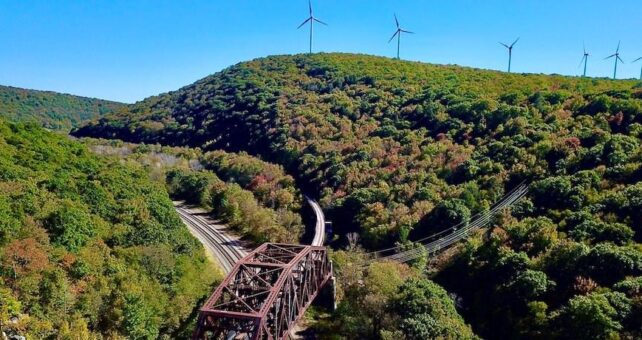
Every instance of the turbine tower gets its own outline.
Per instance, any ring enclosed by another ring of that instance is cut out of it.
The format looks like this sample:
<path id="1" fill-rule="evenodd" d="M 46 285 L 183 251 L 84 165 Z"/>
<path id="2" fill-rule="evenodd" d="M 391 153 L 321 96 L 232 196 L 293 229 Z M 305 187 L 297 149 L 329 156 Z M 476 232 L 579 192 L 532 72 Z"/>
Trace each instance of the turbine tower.
<path id="1" fill-rule="evenodd" d="M 397 39 L 397 59 L 400 59 L 400 41 L 401 33 L 407 33 L 414 34 L 414 32 L 408 31 L 401 28 L 400 27 L 396 14 L 394 14 L 395 21 L 396 25 L 396 29 L 397 28 L 395 32 L 389 40 L 388 44 L 389 43 L 395 38 L 396 35 Z"/>
<path id="2" fill-rule="evenodd" d="M 518 41 L 520 38 L 518 37 L 512 44 L 508 45 L 504 43 L 500 42 L 499 43 L 508 49 L 509 54 L 508 67 L 508 73 L 512 72 L 511 71 L 511 70 L 512 50 L 514 46 Z"/>
<path id="3" fill-rule="evenodd" d="M 638 61 L 642 60 L 642 57 L 638 58 L 633 61 L 633 63 Z M 641 66 L 640 79 L 641 81 L 642 79 L 642 68 Z"/>
<path id="4" fill-rule="evenodd" d="M 311 4 L 311 0 L 309 0 L 309 16 L 304 22 L 300 24 L 297 28 L 298 29 L 305 25 L 305 24 L 309 22 L 310 24 L 309 47 L 309 51 L 310 55 L 312 53 L 313 33 L 313 23 L 316 22 L 327 26 L 327 24 L 313 16 L 313 12 Z"/>
<path id="5" fill-rule="evenodd" d="M 589 55 L 590 54 L 586 52 L 585 46 L 583 46 L 583 56 L 580 62 L 580 66 L 581 66 L 583 62 L 584 66 L 583 71 L 583 77 L 586 77 L 587 66 L 587 62 Z"/>
<path id="6" fill-rule="evenodd" d="M 605 58 L 604 60 L 609 59 L 614 57 L 615 61 L 614 64 L 614 68 L 613 79 L 616 79 L 617 70 L 618 60 L 623 63 L 623 61 L 620 57 L 619 54 L 620 42 L 619 40 L 617 47 L 616 52 L 613 54 Z"/>

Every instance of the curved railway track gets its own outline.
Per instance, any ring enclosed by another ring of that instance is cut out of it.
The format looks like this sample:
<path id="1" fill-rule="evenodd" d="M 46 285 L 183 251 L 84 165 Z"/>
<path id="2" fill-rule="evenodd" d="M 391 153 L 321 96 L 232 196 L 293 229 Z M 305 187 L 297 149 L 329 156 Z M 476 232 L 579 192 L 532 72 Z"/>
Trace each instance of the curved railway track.
<path id="1" fill-rule="evenodd" d="M 315 213 L 316 218 L 315 229 L 315 234 L 311 244 L 313 246 L 322 246 L 325 242 L 325 217 L 321 208 L 319 204 L 308 196 L 304 196 L 309 205 L 310 204 Z"/>
<path id="2" fill-rule="evenodd" d="M 432 254 L 447 248 L 469 236 L 472 231 L 485 227 L 490 222 L 492 217 L 500 211 L 513 205 L 528 193 L 528 184 L 521 183 L 503 197 L 490 209 L 473 217 L 472 221 L 468 224 L 454 226 L 432 235 L 416 241 L 423 246 L 403 251 L 398 246 L 369 253 L 370 259 L 365 263 L 386 259 L 399 262 L 406 262 L 422 256 L 426 253 Z M 206 213 L 195 213 L 181 203 L 175 204 L 176 209 L 183 221 L 194 235 L 208 248 L 219 261 L 225 273 L 229 273 L 237 261 L 249 253 L 242 247 L 240 240 L 229 235 L 226 228 L 205 217 Z M 322 210 L 318 203 L 305 195 L 306 201 L 312 208 L 316 216 L 315 232 L 311 245 L 316 246 L 322 246 L 325 241 L 325 218 Z"/>
<path id="3" fill-rule="evenodd" d="M 471 222 L 466 225 L 457 225 L 440 232 L 416 241 L 424 246 L 402 251 L 399 247 L 395 247 L 381 250 L 368 254 L 370 258 L 366 263 L 385 259 L 401 262 L 406 262 L 424 256 L 425 252 L 432 254 L 447 248 L 469 236 L 472 231 L 486 226 L 494 215 L 503 209 L 510 207 L 528 193 L 528 184 L 522 183 L 509 192 L 487 211 L 474 216 Z M 248 252 L 243 247 L 239 239 L 231 236 L 224 226 L 218 225 L 212 220 L 206 217 L 208 213 L 202 212 L 196 212 L 179 202 L 175 202 L 175 207 L 181 218 L 190 230 L 219 261 L 225 273 L 229 273 L 237 261 L 246 256 Z M 318 203 L 305 195 L 306 202 L 312 207 L 316 217 L 315 232 L 311 245 L 316 246 L 322 246 L 325 241 L 325 218 L 322 210 Z"/>
<path id="4" fill-rule="evenodd" d="M 196 208 L 189 207 L 182 202 L 174 202 L 175 208 L 183 222 L 194 236 L 198 238 L 205 247 L 211 252 L 221 265 L 222 269 L 226 274 L 230 272 L 237 261 L 246 256 L 248 252 L 243 246 L 239 238 L 232 236 L 227 228 L 218 224 L 213 220 L 209 218 L 207 213 Z M 322 210 L 318 203 L 305 195 L 306 200 L 315 212 L 316 219 L 315 228 L 315 233 L 311 245 L 316 246 L 322 246 L 325 240 L 325 218 Z"/>
<path id="5" fill-rule="evenodd" d="M 206 213 L 197 211 L 188 207 L 181 203 L 175 204 L 175 208 L 183 222 L 188 228 L 214 256 L 220 263 L 222 268 L 225 273 L 229 273 L 237 261 L 247 255 L 247 252 L 238 238 L 232 237 L 226 227 L 217 224 L 209 218 L 205 217 Z"/>

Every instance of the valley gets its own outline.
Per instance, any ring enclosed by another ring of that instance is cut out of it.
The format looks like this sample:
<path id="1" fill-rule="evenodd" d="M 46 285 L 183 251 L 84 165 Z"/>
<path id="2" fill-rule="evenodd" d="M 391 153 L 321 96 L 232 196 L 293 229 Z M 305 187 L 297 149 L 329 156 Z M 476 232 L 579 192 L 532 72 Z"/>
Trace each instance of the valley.
<path id="1" fill-rule="evenodd" d="M 563 338 L 577 333 L 589 338 L 602 336 L 581 330 L 583 308 L 599 308 L 619 330 L 635 324 L 637 296 L 617 289 L 640 275 L 639 225 L 634 208 L 640 173 L 640 92 L 637 81 L 513 74 L 458 67 L 405 62 L 370 56 L 322 54 L 262 58 L 234 66 L 174 92 L 149 99 L 77 129 L 73 134 L 124 139 L 128 141 L 243 151 L 283 165 L 306 192 L 316 193 L 338 237 L 328 243 L 338 249 L 335 268 L 342 284 L 340 311 L 328 326 L 331 334 L 358 334 L 365 338 L 386 332 L 417 332 L 421 313 L 409 315 L 386 309 L 365 298 L 373 293 L 379 303 L 396 299 L 395 289 L 387 293 L 362 291 L 358 283 L 377 273 L 353 271 L 353 261 L 360 262 L 353 249 L 375 250 L 400 244 L 412 248 L 412 242 L 467 220 L 473 215 L 486 210 L 508 190 L 526 179 L 532 183 L 527 197 L 507 213 L 492 220 L 487 233 L 474 234 L 448 266 L 428 276 L 463 300 L 461 312 L 476 334 L 485 338 L 534 337 L 538 332 Z M 610 313 L 617 301 L 627 301 L 626 314 Z M 410 279 L 392 264 L 397 272 L 394 288 Z M 426 261 L 415 261 L 410 267 L 424 268 Z M 602 335 L 616 330 L 608 327 L 599 329 Z"/>
<path id="2" fill-rule="evenodd" d="M 270 56 L 237 64 L 180 89 L 90 117 L 71 131 L 74 140 L 29 123 L 2 122 L 0 148 L 0 244 L 2 280 L 0 284 L 0 318 L 21 314 L 20 331 L 36 338 L 54 338 L 66 330 L 104 337 L 183 338 L 191 336 L 198 309 L 239 259 L 262 243 L 326 245 L 337 282 L 337 310 L 314 306 L 305 313 L 306 331 L 318 338 L 375 338 L 379 339 L 636 338 L 642 335 L 642 202 L 642 85 L 639 81 L 508 73 L 344 53 Z M 383 261 L 382 249 L 393 249 L 395 254 Z M 207 260 L 207 251 L 217 259 L 220 269 Z M 21 120 L 6 114 L 3 119 Z"/>

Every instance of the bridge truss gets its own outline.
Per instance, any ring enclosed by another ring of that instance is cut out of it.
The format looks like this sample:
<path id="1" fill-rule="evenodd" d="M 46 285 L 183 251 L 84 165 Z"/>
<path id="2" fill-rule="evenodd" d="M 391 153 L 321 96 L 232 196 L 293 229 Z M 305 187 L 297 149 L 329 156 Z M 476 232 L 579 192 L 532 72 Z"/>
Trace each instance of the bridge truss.
<path id="1" fill-rule="evenodd" d="M 239 261 L 200 310 L 196 329 L 192 339 L 281 339 L 286 337 L 289 332 L 326 283 L 333 278 L 332 264 L 328 258 L 325 247 L 300 245 L 265 243 Z"/>

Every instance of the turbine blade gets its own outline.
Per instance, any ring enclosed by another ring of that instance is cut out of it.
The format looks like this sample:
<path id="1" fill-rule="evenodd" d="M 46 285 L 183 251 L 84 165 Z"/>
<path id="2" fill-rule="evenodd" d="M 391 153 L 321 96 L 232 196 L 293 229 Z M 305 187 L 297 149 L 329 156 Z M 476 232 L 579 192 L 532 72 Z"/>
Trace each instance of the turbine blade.
<path id="1" fill-rule="evenodd" d="M 313 20 L 317 22 L 327 26 L 328 24 L 316 18 L 313 18 Z"/>
<path id="2" fill-rule="evenodd" d="M 499 41 L 500 44 L 507 48 L 510 48 L 507 44 L 500 42 Z"/>
<path id="3" fill-rule="evenodd" d="M 392 41 L 397 34 L 399 34 L 400 31 L 399 30 L 395 31 L 395 32 L 389 40 L 388 43 Z"/>
<path id="4" fill-rule="evenodd" d="M 584 54 L 578 66 L 578 68 L 581 67 L 582 64 L 586 58 L 586 54 L 585 56 Z"/>
<path id="5" fill-rule="evenodd" d="M 620 57 L 618 54 L 617 58 L 620 62 L 624 63 L 624 62 Z"/>
<path id="6" fill-rule="evenodd" d="M 402 32 L 407 33 L 414 34 L 414 32 L 401 29 L 399 30 Z"/>
<path id="7" fill-rule="evenodd" d="M 609 59 L 617 55 L 615 54 L 613 54 L 605 58 L 604 59 L 604 60 Z"/>
<path id="8" fill-rule="evenodd" d="M 399 30 L 399 25 L 400 27 L 398 20 L 396 16 L 396 14 L 395 12 L 394 16 L 396 24 L 396 26 Z"/>
<path id="9" fill-rule="evenodd" d="M 583 41 L 583 51 L 584 55 L 586 55 L 586 51 L 585 44 Z"/>
<path id="10" fill-rule="evenodd" d="M 312 18 L 313 15 L 312 7 L 311 3 L 311 0 L 309 0 L 309 13 Z"/>
<path id="11" fill-rule="evenodd" d="M 618 41 L 617 50 L 616 48 L 616 53 L 620 52 L 619 51 L 621 41 Z"/>
<path id="12" fill-rule="evenodd" d="M 519 37 L 509 46 L 512 47 L 518 42 L 520 38 Z"/>
<path id="13" fill-rule="evenodd" d="M 642 57 L 638 58 L 632 61 L 632 63 L 636 62 L 640 60 L 642 60 Z"/>
<path id="14" fill-rule="evenodd" d="M 300 28 L 308 22 L 314 18 L 310 17 L 307 19 L 296 28 L 298 29 Z"/>

